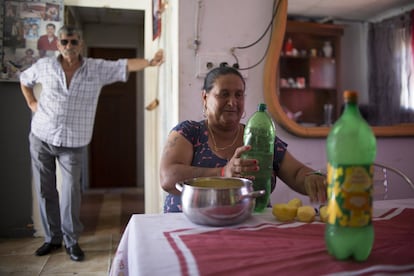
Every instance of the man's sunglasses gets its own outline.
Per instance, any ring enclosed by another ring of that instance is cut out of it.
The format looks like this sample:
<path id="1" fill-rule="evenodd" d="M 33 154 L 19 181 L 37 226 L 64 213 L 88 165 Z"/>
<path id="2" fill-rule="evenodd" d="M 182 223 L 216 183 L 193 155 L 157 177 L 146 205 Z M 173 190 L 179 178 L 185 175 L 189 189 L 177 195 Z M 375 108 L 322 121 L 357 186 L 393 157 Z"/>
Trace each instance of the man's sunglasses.
<path id="1" fill-rule="evenodd" d="M 75 46 L 79 45 L 79 40 L 75 39 L 69 39 L 71 40 L 65 39 L 61 39 L 60 42 L 60 44 L 64 46 L 68 45 L 69 41 L 71 44 L 71 45 Z"/>

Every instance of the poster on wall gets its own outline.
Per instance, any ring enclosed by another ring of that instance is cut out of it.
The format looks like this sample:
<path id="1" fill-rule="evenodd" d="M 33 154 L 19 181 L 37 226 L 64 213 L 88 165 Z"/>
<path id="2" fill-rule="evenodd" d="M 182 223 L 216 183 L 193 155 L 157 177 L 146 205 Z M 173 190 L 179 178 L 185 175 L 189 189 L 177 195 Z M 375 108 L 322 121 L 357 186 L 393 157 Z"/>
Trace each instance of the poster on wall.
<path id="1" fill-rule="evenodd" d="M 47 0 L 45 1 L 4 1 L 3 8 L 4 14 L 3 18 L 2 45 L 2 68 L 0 80 L 14 81 L 18 81 L 19 73 L 25 70 L 40 58 L 57 55 L 57 31 L 63 24 L 63 0 Z"/>

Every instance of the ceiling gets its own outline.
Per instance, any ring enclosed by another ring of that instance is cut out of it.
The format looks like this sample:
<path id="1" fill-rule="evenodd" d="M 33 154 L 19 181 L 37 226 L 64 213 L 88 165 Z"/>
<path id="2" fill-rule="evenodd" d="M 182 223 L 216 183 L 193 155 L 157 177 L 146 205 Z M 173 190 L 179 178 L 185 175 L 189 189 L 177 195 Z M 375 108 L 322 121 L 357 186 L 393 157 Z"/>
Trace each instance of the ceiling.
<path id="1" fill-rule="evenodd" d="M 414 8 L 414 4 L 412 0 L 288 0 L 288 12 L 289 16 L 302 17 L 309 17 L 319 21 L 328 21 L 333 19 L 340 20 L 372 21 L 385 16 L 391 12 L 397 14 Z M 78 19 L 84 24 L 131 24 L 133 25 L 142 24 L 145 11 L 120 9 L 81 7 L 70 7 L 71 11 L 76 14 Z"/>

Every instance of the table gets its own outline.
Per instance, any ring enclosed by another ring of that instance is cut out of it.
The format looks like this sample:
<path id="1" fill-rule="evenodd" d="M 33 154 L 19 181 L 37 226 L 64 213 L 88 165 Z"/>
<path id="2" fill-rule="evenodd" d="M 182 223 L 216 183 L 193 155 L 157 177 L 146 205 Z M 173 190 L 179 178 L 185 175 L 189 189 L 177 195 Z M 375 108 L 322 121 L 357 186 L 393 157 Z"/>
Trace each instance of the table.
<path id="1" fill-rule="evenodd" d="M 351 260 L 339 261 L 328 255 L 324 241 L 324 224 L 318 221 L 311 223 L 292 222 L 284 223 L 276 221 L 269 208 L 263 213 L 255 214 L 242 224 L 226 227 L 210 227 L 193 224 L 181 213 L 159 214 L 133 214 L 123 234 L 111 267 L 110 275 L 250 275 L 354 275 L 395 274 L 414 275 L 414 198 L 410 199 L 375 201 L 373 220 L 375 232 L 375 241 L 371 255 L 364 263 Z"/>

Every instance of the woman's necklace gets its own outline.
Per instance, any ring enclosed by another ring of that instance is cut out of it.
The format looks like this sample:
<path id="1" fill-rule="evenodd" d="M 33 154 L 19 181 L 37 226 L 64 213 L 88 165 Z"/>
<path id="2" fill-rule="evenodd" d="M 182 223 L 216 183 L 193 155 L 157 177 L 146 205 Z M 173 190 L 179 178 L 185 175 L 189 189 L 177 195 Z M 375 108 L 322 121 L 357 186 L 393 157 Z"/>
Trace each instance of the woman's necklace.
<path id="1" fill-rule="evenodd" d="M 240 130 L 240 125 L 238 126 L 237 133 L 234 139 L 231 144 L 228 145 L 223 147 L 219 147 L 217 146 L 213 132 L 210 127 L 208 123 L 207 122 L 207 125 L 208 129 L 210 134 L 211 132 L 211 136 L 213 145 L 215 151 L 222 151 L 227 149 L 233 146 L 236 142 L 238 138 Z"/>

